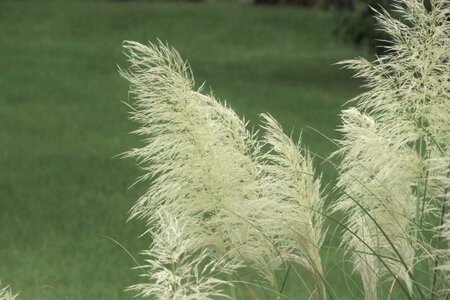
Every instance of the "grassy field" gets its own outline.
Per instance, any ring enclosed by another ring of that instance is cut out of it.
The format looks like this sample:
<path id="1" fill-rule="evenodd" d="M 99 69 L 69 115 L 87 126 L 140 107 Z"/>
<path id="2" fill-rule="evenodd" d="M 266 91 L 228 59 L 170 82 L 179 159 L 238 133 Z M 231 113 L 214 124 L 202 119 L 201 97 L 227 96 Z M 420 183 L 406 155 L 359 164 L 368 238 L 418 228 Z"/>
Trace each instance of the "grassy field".
<path id="1" fill-rule="evenodd" d="M 146 187 L 142 184 L 128 189 L 140 173 L 132 161 L 113 157 L 139 143 L 137 138 L 128 134 L 136 126 L 127 120 L 127 106 L 120 102 L 127 99 L 127 83 L 118 76 L 116 64 L 125 65 L 121 49 L 122 40 L 154 41 L 158 38 L 171 44 L 190 62 L 199 85 L 206 80 L 207 91 L 211 87 L 218 98 L 227 101 L 240 115 L 257 122 L 259 112 L 271 112 L 289 132 L 292 127 L 304 130 L 304 140 L 315 153 L 328 154 L 332 149 L 329 142 L 305 126 L 310 126 L 335 138 L 341 105 L 358 93 L 358 83 L 350 78 L 350 73 L 331 64 L 358 54 L 351 46 L 342 44 L 333 33 L 338 17 L 335 13 L 297 9 L 258 7 L 234 4 L 174 4 L 136 2 L 16 1 L 1 1 L 0 9 L 0 167 L 0 279 L 21 293 L 21 299 L 49 300 L 58 299 L 131 299 L 133 295 L 123 289 L 138 280 L 138 271 L 132 270 L 133 262 L 121 248 L 101 235 L 110 237 L 125 245 L 135 256 L 151 242 L 145 237 L 138 239 L 144 228 L 140 222 L 126 222 L 129 208 Z"/>

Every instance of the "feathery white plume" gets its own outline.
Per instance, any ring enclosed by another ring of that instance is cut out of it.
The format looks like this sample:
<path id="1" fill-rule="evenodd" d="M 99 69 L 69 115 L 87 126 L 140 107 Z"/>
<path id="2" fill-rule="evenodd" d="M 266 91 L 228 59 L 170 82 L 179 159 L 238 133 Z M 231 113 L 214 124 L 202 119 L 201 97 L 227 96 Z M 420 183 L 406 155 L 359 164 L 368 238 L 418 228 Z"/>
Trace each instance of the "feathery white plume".
<path id="1" fill-rule="evenodd" d="M 344 234 L 344 244 L 353 255 L 355 267 L 363 279 L 366 298 L 373 299 L 380 280 L 386 278 L 403 280 L 410 294 L 414 285 L 412 275 L 420 253 L 432 258 L 435 252 L 430 243 L 422 240 L 421 232 L 436 229 L 432 222 L 443 204 L 442 197 L 444 187 L 438 179 L 446 176 L 449 166 L 433 167 L 435 161 L 448 160 L 450 153 L 450 100 L 450 40 L 449 3 L 444 0 L 432 0 L 429 12 L 422 1 L 412 0 L 399 0 L 394 2 L 394 7 L 401 17 L 402 21 L 394 19 L 385 12 L 377 16 L 379 26 L 391 36 L 392 44 L 385 55 L 372 62 L 362 59 L 343 62 L 347 67 L 356 71 L 356 76 L 365 79 L 367 91 L 354 99 L 356 106 L 343 112 L 343 123 L 341 130 L 344 136 L 341 142 L 342 148 L 334 154 L 342 155 L 338 185 L 344 192 L 334 208 L 347 213 L 350 231 Z"/>
<path id="2" fill-rule="evenodd" d="M 124 46 L 130 65 L 129 71 L 120 72 L 130 83 L 130 94 L 135 107 L 132 118 L 142 126 L 135 132 L 145 137 L 145 145 L 126 154 L 137 158 L 147 173 L 140 179 L 151 180 L 151 186 L 132 209 L 131 217 L 145 218 L 151 228 L 160 222 L 156 213 L 161 206 L 181 223 L 185 225 L 189 236 L 205 249 L 212 249 L 214 254 L 219 257 L 225 256 L 232 261 L 256 269 L 272 283 L 276 269 L 285 260 L 293 261 L 313 272 L 318 286 L 322 270 L 319 253 L 322 242 L 322 221 L 320 213 L 324 206 L 319 191 L 319 181 L 314 179 L 312 165 L 308 154 L 303 155 L 300 150 L 271 118 L 265 116 L 266 134 L 264 142 L 273 148 L 271 153 L 263 154 L 254 134 L 248 131 L 244 122 L 228 107 L 219 103 L 211 96 L 201 94 L 201 90 L 194 90 L 194 83 L 190 68 L 183 62 L 177 52 L 162 44 L 145 46 L 134 42 L 125 42 Z"/>
<path id="3" fill-rule="evenodd" d="M 125 42 L 124 46 L 131 66 L 129 72 L 120 72 L 130 83 L 131 92 L 136 108 L 132 118 L 141 124 L 141 128 L 135 132 L 145 136 L 145 146 L 128 152 L 128 156 L 137 157 L 148 173 L 141 179 L 152 179 L 151 186 L 146 194 L 142 196 L 132 210 L 132 217 L 146 218 L 150 224 L 155 223 L 155 211 L 162 206 L 183 224 L 190 222 L 188 229 L 205 246 L 211 247 L 220 255 L 226 254 L 231 259 L 245 262 L 262 270 L 272 270 L 274 265 L 278 263 L 276 251 L 255 223 L 261 217 L 265 202 L 261 200 L 260 169 L 255 159 L 259 148 L 252 133 L 245 128 L 245 124 L 231 109 L 194 89 L 194 84 L 190 69 L 181 59 L 177 52 L 162 44 L 146 46 L 133 42 Z"/>
<path id="4" fill-rule="evenodd" d="M 234 272 L 237 266 L 224 259 L 216 259 L 211 251 L 198 244 L 198 240 L 191 236 L 188 229 L 188 225 L 183 225 L 169 213 L 162 210 L 157 213 L 159 220 L 158 228 L 153 234 L 153 242 L 151 248 L 143 253 L 147 258 L 146 264 L 141 267 L 145 272 L 141 275 L 148 281 L 130 287 L 129 290 L 137 291 L 138 295 L 146 297 L 155 296 L 160 299 L 188 300 L 225 298 L 224 289 L 232 284 L 223 277 Z"/>
<path id="5" fill-rule="evenodd" d="M 323 200 L 320 191 L 320 178 L 314 178 L 314 170 L 309 152 L 301 149 L 300 142 L 296 144 L 287 136 L 283 132 L 282 128 L 270 115 L 262 114 L 265 133 L 262 141 L 269 146 L 269 152 L 262 156 L 264 175 L 264 193 L 273 203 L 271 214 L 267 219 L 267 223 L 263 228 L 275 242 L 278 249 L 287 261 L 295 262 L 304 267 L 312 274 L 315 286 L 314 288 L 325 297 L 324 288 L 321 281 L 322 273 L 322 265 L 319 251 L 323 243 L 324 227 L 322 215 L 325 213 Z"/>
<path id="6" fill-rule="evenodd" d="M 0 286 L 0 300 L 13 300 L 17 299 L 18 294 L 13 294 L 9 286 L 8 286 L 1 288 Z"/>

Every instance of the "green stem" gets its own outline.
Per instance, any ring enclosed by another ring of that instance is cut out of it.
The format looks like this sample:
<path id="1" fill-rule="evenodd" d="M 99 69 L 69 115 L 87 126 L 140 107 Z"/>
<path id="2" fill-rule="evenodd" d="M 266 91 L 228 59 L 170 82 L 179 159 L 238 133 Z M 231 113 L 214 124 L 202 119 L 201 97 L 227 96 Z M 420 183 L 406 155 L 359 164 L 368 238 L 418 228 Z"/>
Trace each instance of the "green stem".
<path id="1" fill-rule="evenodd" d="M 422 198 L 422 205 L 420 219 L 420 223 L 419 228 L 422 228 L 423 224 L 424 215 L 425 209 L 426 197 L 428 188 L 429 166 L 427 166 L 425 178 L 425 183 L 424 190 Z M 429 158 L 430 156 L 431 155 L 426 156 Z"/>
<path id="2" fill-rule="evenodd" d="M 230 291 L 232 299 L 238 299 L 237 296 L 235 289 L 235 286 L 231 285 L 233 286 L 230 286 Z M 232 277 L 232 276 L 230 273 L 228 276 L 229 282 L 233 282 Z"/>
<path id="3" fill-rule="evenodd" d="M 287 281 L 288 276 L 291 268 L 291 263 L 290 265 L 289 263 L 288 268 L 284 277 L 284 278 L 281 288 L 279 292 L 279 293 L 281 296 L 285 287 L 285 285 Z"/>
<path id="4" fill-rule="evenodd" d="M 419 238 L 419 232 L 422 226 L 423 214 L 424 208 L 425 196 L 427 188 L 428 174 L 428 169 L 424 172 L 423 167 L 421 171 L 417 181 L 416 200 L 416 205 L 415 218 L 414 222 L 415 226 L 413 236 L 413 243 L 417 242 Z M 427 146 L 424 139 L 424 134 L 421 133 L 419 140 L 419 149 L 418 149 L 420 160 L 425 161 L 427 155 L 426 150 Z M 414 274 L 418 268 L 418 261 L 421 254 L 419 249 L 417 249 L 416 245 L 412 245 L 415 250 L 413 267 L 412 272 Z M 424 121 L 422 116 L 419 121 L 419 129 L 425 133 Z M 425 172 L 425 181 L 423 193 L 422 192 L 422 183 L 424 179 L 424 174 Z M 422 203 L 422 208 L 420 207 Z"/>
<path id="5" fill-rule="evenodd" d="M 443 227 L 445 223 L 445 216 L 448 197 L 448 186 L 446 186 L 444 190 L 444 196 L 441 209 L 440 222 L 439 221 L 438 234 L 436 246 L 436 249 L 440 249 L 440 245 L 442 241 L 442 235 Z M 435 297 L 437 282 L 437 274 L 438 270 L 437 269 L 439 262 L 438 258 L 436 258 L 435 261 L 433 271 L 433 275 L 430 299 L 432 299 Z M 447 179 L 450 178 L 450 169 L 447 173 Z"/>

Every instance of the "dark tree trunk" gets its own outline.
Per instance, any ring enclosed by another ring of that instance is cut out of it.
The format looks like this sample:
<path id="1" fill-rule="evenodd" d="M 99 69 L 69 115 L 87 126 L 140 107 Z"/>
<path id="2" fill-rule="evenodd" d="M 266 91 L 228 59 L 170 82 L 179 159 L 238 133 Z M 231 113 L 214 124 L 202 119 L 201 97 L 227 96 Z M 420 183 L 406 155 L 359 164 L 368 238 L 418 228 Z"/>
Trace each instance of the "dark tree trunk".
<path id="1" fill-rule="evenodd" d="M 304 6 L 313 6 L 315 4 L 315 0 L 285 0 L 284 2 L 287 4 L 292 4 Z"/>
<path id="2" fill-rule="evenodd" d="M 297 5 L 311 7 L 309 6 L 314 6 L 316 1 L 314 0 L 254 0 L 254 3 L 257 4 L 282 4 Z"/>
<path id="3" fill-rule="evenodd" d="M 277 4 L 281 1 L 277 0 L 254 0 L 254 3 L 257 4 Z"/>
<path id="4" fill-rule="evenodd" d="M 325 4 L 325 7 L 328 9 L 332 8 L 330 9 L 347 10 L 353 10 L 355 5 L 355 1 L 353 0 L 327 0 Z"/>
<path id="5" fill-rule="evenodd" d="M 345 9 L 349 10 L 353 10 L 355 5 L 354 0 L 337 0 L 336 3 L 336 8 L 341 10 L 345 10 Z"/>

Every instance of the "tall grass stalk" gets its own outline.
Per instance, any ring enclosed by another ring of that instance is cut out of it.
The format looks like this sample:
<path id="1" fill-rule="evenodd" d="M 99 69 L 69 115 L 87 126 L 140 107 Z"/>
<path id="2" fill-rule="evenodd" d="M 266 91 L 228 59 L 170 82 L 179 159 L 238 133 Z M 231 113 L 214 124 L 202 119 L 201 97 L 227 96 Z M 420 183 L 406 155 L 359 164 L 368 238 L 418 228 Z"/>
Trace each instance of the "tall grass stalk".
<path id="1" fill-rule="evenodd" d="M 131 118 L 142 125 L 135 133 L 145 136 L 145 146 L 130 151 L 125 155 L 137 158 L 146 172 L 140 180 L 151 180 L 151 186 L 132 209 L 131 216 L 145 219 L 152 234 L 160 225 L 157 210 L 164 209 L 173 217 L 201 249 L 208 249 L 218 257 L 226 257 L 231 263 L 254 269 L 264 281 L 276 288 L 278 283 L 274 275 L 281 267 L 291 264 L 305 268 L 313 277 L 313 297 L 324 298 L 325 294 L 322 282 L 322 267 L 319 253 L 323 240 L 321 215 L 311 210 L 323 211 L 323 202 L 319 188 L 319 180 L 315 178 L 310 156 L 284 134 L 280 126 L 268 115 L 263 116 L 265 133 L 262 140 L 258 140 L 255 134 L 246 129 L 246 123 L 224 104 L 219 103 L 210 95 L 201 94 L 201 89 L 195 89 L 191 70 L 181 59 L 176 51 L 162 44 L 146 46 L 133 42 L 125 42 L 124 46 L 131 68 L 120 73 L 130 82 L 130 93 L 135 109 Z"/>
<path id="2" fill-rule="evenodd" d="M 447 1 L 432 1 L 431 11 L 427 10 L 421 1 L 406 0 L 395 2 L 394 8 L 403 20 L 395 20 L 385 13 L 380 13 L 377 18 L 382 30 L 388 33 L 393 41 L 387 50 L 387 54 L 371 62 L 364 59 L 351 60 L 343 63 L 349 68 L 356 71 L 356 76 L 364 79 L 367 91 L 353 100 L 357 107 L 344 110 L 343 117 L 341 148 L 334 154 L 342 156 L 338 186 L 346 191 L 334 206 L 335 210 L 343 212 L 348 218 L 348 226 L 366 238 L 378 254 L 389 257 L 388 263 L 396 274 L 389 274 L 380 263 L 378 258 L 350 234 L 344 233 L 343 244 L 352 254 L 356 270 L 362 277 L 366 298 L 377 299 L 377 292 L 383 280 L 393 280 L 392 276 L 399 278 L 407 285 L 410 294 L 423 298 L 426 292 L 432 296 L 436 294 L 442 284 L 436 281 L 431 287 L 415 280 L 413 274 L 418 273 L 425 260 L 429 269 L 438 265 L 440 244 L 431 242 L 430 236 L 438 233 L 435 226 L 444 224 L 445 214 L 441 214 L 445 207 L 443 192 L 447 187 L 437 178 L 447 175 L 448 166 L 450 131 L 450 103 L 449 99 L 450 83 L 450 25 L 448 19 L 449 9 Z M 381 234 L 380 227 L 388 234 Z M 357 205 L 348 195 L 357 200 Z M 368 214 L 374 219 L 369 221 Z"/>

